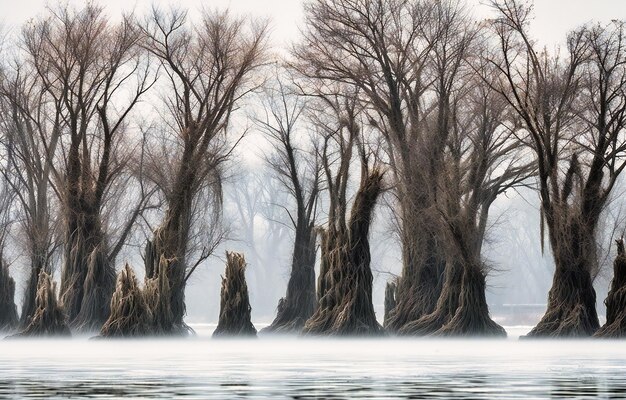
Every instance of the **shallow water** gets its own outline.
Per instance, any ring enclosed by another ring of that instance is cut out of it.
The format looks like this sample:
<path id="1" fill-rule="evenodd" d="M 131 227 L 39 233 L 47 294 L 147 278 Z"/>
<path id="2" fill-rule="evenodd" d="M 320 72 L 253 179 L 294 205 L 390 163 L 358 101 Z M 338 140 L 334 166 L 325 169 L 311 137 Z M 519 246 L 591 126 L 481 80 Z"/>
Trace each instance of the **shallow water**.
<path id="1" fill-rule="evenodd" d="M 262 338 L 254 340 L 209 340 L 209 327 L 198 328 L 199 336 L 192 339 L 113 341 L 96 341 L 79 338 L 68 340 L 0 340 L 0 398 L 98 398 L 275 399 L 428 399 L 585 398 L 626 398 L 626 344 L 621 342 L 584 340 L 576 341 L 519 341 L 515 339 L 522 330 L 509 330 L 512 338 L 505 340 L 365 339 L 344 339 Z"/>

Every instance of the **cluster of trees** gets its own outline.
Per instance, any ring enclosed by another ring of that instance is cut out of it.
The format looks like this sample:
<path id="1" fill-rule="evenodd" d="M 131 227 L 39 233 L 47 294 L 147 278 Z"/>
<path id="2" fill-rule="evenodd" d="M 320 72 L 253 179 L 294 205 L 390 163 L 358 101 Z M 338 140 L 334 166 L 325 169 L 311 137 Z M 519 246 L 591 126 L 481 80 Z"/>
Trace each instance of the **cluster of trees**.
<path id="1" fill-rule="evenodd" d="M 287 213 L 294 232 L 290 280 L 268 332 L 301 332 L 310 334 L 507 335 L 491 318 L 485 296 L 487 268 L 483 253 L 490 209 L 498 196 L 522 186 L 535 187 L 541 204 L 541 238 L 546 237 L 556 267 L 546 313 L 530 336 L 587 336 L 596 333 L 618 336 L 624 333 L 623 243 L 620 247 L 608 305 L 611 321 L 600 332 L 593 281 L 599 272 L 598 245 L 601 216 L 626 165 L 626 51 L 624 22 L 585 25 L 569 33 L 565 48 L 553 53 L 539 47 L 528 31 L 533 8 L 518 0 L 493 0 L 494 19 L 477 22 L 463 0 L 310 0 L 306 2 L 302 37 L 279 63 L 271 58 L 267 23 L 216 11 L 204 11 L 193 21 L 184 11 L 155 9 L 143 19 L 128 15 L 115 22 L 93 3 L 79 9 L 53 8 L 25 26 L 3 63 L 0 78 L 0 125 L 2 141 L 1 244 L 4 249 L 8 232 L 14 232 L 29 257 L 30 271 L 18 323 L 13 300 L 14 285 L 2 260 L 0 275 L 0 328 L 19 325 L 24 333 L 68 332 L 65 322 L 74 330 L 100 331 L 105 336 L 185 333 L 185 287 L 189 278 L 227 236 L 221 222 L 223 178 L 230 158 L 245 131 L 234 114 L 242 106 L 257 111 L 253 126 L 273 145 L 265 164 L 290 198 L 274 209 Z M 369 230 L 378 203 L 389 207 L 402 253 L 402 273 L 386 289 L 384 327 L 377 322 L 372 303 Z M 221 294 L 220 334 L 253 334 L 243 255 L 229 252 Z M 114 278 L 118 255 L 143 232 L 144 287 L 129 264 Z M 59 300 L 48 276 L 60 264 Z M 254 224 L 254 217 L 240 207 L 241 223 Z M 314 272 L 319 248 L 321 254 L 318 281 Z M 245 103 L 253 96 L 262 101 Z"/>

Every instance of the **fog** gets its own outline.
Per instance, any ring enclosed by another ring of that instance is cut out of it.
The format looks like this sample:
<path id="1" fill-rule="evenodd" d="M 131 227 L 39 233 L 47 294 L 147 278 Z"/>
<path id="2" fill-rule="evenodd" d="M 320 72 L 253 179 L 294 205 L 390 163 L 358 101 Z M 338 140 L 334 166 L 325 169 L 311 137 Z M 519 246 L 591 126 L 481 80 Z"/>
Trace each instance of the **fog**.
<path id="1" fill-rule="evenodd" d="M 216 322 L 219 310 L 219 292 L 224 265 L 224 250 L 244 251 L 248 261 L 247 276 L 254 322 L 268 322 L 272 319 L 279 299 L 284 295 L 289 275 L 293 236 L 284 209 L 276 204 L 284 204 L 287 197 L 272 179 L 270 171 L 262 159 L 263 149 L 268 147 L 266 138 L 250 125 L 250 131 L 231 164 L 225 190 L 225 221 L 230 239 L 221 245 L 216 254 L 203 264 L 190 280 L 187 289 L 187 323 Z M 488 279 L 488 301 L 493 315 L 512 324 L 532 325 L 541 314 L 551 284 L 553 268 L 549 247 L 541 248 L 538 197 L 531 188 L 503 195 L 496 201 L 490 216 L 490 229 L 484 253 L 492 269 Z M 609 0 L 595 1 L 592 8 L 587 1 L 540 0 L 536 2 L 533 32 L 547 47 L 559 46 L 568 30 L 590 20 L 605 21 L 626 15 L 626 3 Z M 384 287 L 387 280 L 400 273 L 401 263 L 400 249 L 394 238 L 386 206 L 382 203 L 378 208 L 371 237 L 374 278 L 373 299 L 378 318 L 382 320 Z M 221 0 L 211 2 L 210 7 L 228 6 L 234 11 L 272 19 L 274 47 L 278 52 L 286 50 L 293 39 L 298 37 L 298 24 L 302 17 L 301 3 L 297 1 Z M 44 0 L 25 0 L 18 3 L 1 0 L 2 20 L 5 31 L 12 32 L 43 8 Z M 615 224 L 621 230 L 619 201 L 615 201 L 607 212 L 607 231 L 603 235 L 603 244 L 612 243 L 611 237 Z M 132 2 L 116 0 L 105 3 L 111 15 L 118 15 L 121 10 L 145 10 L 150 3 L 146 1 Z M 12 270 L 18 282 L 17 298 L 22 299 L 24 259 L 14 250 Z M 603 300 L 608 286 L 608 274 L 601 274 L 596 281 L 599 314 L 604 314 Z M 140 266 L 140 256 L 137 248 L 129 247 L 117 261 L 120 267 L 126 259 Z M 175 4 L 192 9 L 206 6 L 204 2 L 193 0 L 180 0 Z M 475 13 L 480 16 L 489 16 L 485 2 L 475 0 Z M 250 115 L 239 115 L 239 123 L 247 126 Z M 602 257 L 605 268 L 611 263 L 606 250 Z M 246 192 L 255 201 L 246 205 Z M 172 2 L 161 1 L 155 3 L 164 5 Z M 623 190 L 616 190 L 618 200 Z"/>

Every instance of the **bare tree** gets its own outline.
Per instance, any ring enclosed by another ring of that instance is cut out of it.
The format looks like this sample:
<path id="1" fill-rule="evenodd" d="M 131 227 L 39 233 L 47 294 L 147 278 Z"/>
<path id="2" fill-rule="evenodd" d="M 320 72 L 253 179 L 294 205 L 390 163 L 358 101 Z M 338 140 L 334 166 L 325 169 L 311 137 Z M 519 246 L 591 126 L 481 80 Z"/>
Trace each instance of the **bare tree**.
<path id="1" fill-rule="evenodd" d="M 35 310 L 35 301 L 39 276 L 42 271 L 50 274 L 52 270 L 52 258 L 56 245 L 55 222 L 56 216 L 51 209 L 51 200 L 54 196 L 50 183 L 52 172 L 52 163 L 47 162 L 47 150 L 54 154 L 59 143 L 61 130 L 53 127 L 60 125 L 61 114 L 55 112 L 60 106 L 60 99 L 52 99 L 46 96 L 45 89 L 38 82 L 36 71 L 28 65 L 23 65 L 18 59 L 11 67 L 7 67 L 7 74 L 0 86 L 0 121 L 3 133 L 3 141 L 9 166 L 3 170 L 3 175 L 16 194 L 16 199 L 20 213 L 21 233 L 26 236 L 25 249 L 30 261 L 29 272 L 23 298 L 20 324 L 23 329 L 28 325 Z"/>
<path id="2" fill-rule="evenodd" d="M 165 333 L 179 332 L 185 329 L 183 318 L 185 313 L 184 294 L 186 281 L 196 268 L 188 262 L 189 241 L 195 213 L 208 207 L 219 214 L 221 203 L 221 170 L 232 149 L 228 127 L 233 110 L 239 105 L 243 97 L 260 85 L 253 74 L 264 62 L 268 24 L 231 16 L 228 12 L 211 11 L 203 13 L 199 22 L 193 25 L 188 21 L 186 12 L 175 10 L 165 13 L 154 8 L 151 16 L 142 26 L 145 48 L 157 58 L 167 79 L 168 91 L 165 98 L 167 133 L 164 140 L 172 146 L 164 146 L 171 156 L 168 163 L 163 157 L 155 158 L 153 175 L 155 183 L 162 191 L 165 203 L 165 213 L 146 249 L 145 265 L 147 278 L 153 280 L 153 286 L 163 288 L 153 295 L 154 306 L 162 312 L 155 312 L 155 329 Z M 203 190 L 213 199 L 209 204 L 197 204 L 198 196 Z M 211 253 L 204 252 L 204 257 Z"/>
<path id="3" fill-rule="evenodd" d="M 139 55 L 139 32 L 128 16 L 118 23 L 111 23 L 100 7 L 89 4 L 79 9 L 61 8 L 49 9 L 46 15 L 27 25 L 23 34 L 25 53 L 23 61 L 33 66 L 41 97 L 38 101 L 50 103 L 54 110 L 47 118 L 47 127 L 38 127 L 45 149 L 47 168 L 50 167 L 56 192 L 60 199 L 63 223 L 63 264 L 61 280 L 61 301 L 73 326 L 80 329 L 98 329 L 109 315 L 109 304 L 115 282 L 114 260 L 121 246 L 109 237 L 107 222 L 103 218 L 102 211 L 117 177 L 124 170 L 128 157 L 124 150 L 131 146 L 122 146 L 130 115 L 142 96 L 152 84 L 143 59 Z M 123 232 L 127 232 L 135 221 L 130 217 Z M 38 123 L 38 116 L 29 116 L 32 123 Z M 117 242 L 124 241 L 127 236 L 122 232 Z"/>
<path id="4" fill-rule="evenodd" d="M 353 92 L 338 91 L 336 96 L 319 95 L 319 106 L 315 113 L 317 117 L 315 123 L 323 139 L 320 154 L 325 179 L 324 183 L 329 197 L 328 222 L 324 228 L 320 228 L 321 244 L 321 262 L 318 286 L 318 308 L 304 326 L 303 332 L 307 334 L 338 335 L 376 335 L 382 333 L 382 328 L 376 319 L 372 301 L 372 273 L 370 265 L 369 229 L 377 200 L 383 189 L 383 170 L 378 163 L 376 151 L 370 147 L 363 130 L 363 117 Z M 360 183 L 348 215 L 348 186 L 355 149 L 360 168 Z"/>
<path id="5" fill-rule="evenodd" d="M 318 198 L 320 190 L 321 166 L 314 144 L 309 144 L 310 148 L 306 148 L 307 143 L 298 135 L 298 125 L 306 106 L 303 100 L 288 92 L 282 82 L 278 80 L 276 92 L 270 94 L 266 108 L 266 118 L 258 121 L 262 129 L 276 146 L 273 153 L 267 160 L 278 179 L 288 191 L 295 201 L 295 210 L 293 214 L 287 209 L 292 226 L 295 231 L 290 277 L 286 296 L 280 299 L 276 319 L 263 331 L 274 332 L 299 332 L 307 320 L 312 316 L 316 306 L 315 279 L 315 266 L 317 247 L 315 225 L 318 207 Z"/>
<path id="6" fill-rule="evenodd" d="M 515 111 L 522 141 L 533 153 L 536 158 L 542 221 L 548 229 L 547 233 L 556 268 L 545 314 L 529 336 L 589 336 L 600 327 L 595 306 L 596 296 L 592 283 L 598 271 L 596 236 L 600 217 L 618 177 L 626 166 L 624 158 L 625 143 L 623 134 L 626 121 L 626 53 L 624 49 L 624 23 L 614 22 L 606 26 L 587 26 L 568 34 L 566 56 L 553 55 L 538 48 L 527 32 L 532 8 L 515 0 L 504 0 L 491 3 L 498 13 L 495 25 L 500 56 L 491 59 L 502 77 L 495 86 Z"/>
<path id="7" fill-rule="evenodd" d="M 522 185 L 533 172 L 533 166 L 524 153 L 512 130 L 502 124 L 509 110 L 503 98 L 482 80 L 492 76 L 487 65 L 482 65 L 475 54 L 466 61 L 486 76 L 482 78 L 474 72 L 458 78 L 463 82 L 451 93 L 450 105 L 450 132 L 444 156 L 444 167 L 440 176 L 440 196 L 437 206 L 447 227 L 443 232 L 447 256 L 446 273 L 443 286 L 435 311 L 399 329 L 404 334 L 505 335 L 505 330 L 490 319 L 485 296 L 486 276 L 489 270 L 483 261 L 482 250 L 487 230 L 490 207 L 499 195 L 510 189 Z"/>
<path id="8" fill-rule="evenodd" d="M 484 293 L 486 271 L 481 260 L 481 252 L 490 206 L 498 195 L 527 176 L 528 168 L 517 165 L 514 154 L 519 146 L 511 140 L 511 132 L 502 133 L 497 119 L 503 112 L 502 102 L 478 79 L 474 65 L 481 40 L 479 25 L 472 19 L 462 1 L 413 1 L 317 0 L 306 6 L 307 28 L 303 44 L 295 49 L 296 68 L 312 81 L 337 82 L 358 88 L 359 100 L 372 126 L 384 140 L 394 185 L 395 211 L 403 254 L 403 269 L 394 294 L 395 306 L 386 314 L 385 328 L 405 334 L 431 333 L 445 326 L 455 315 L 463 295 L 481 310 L 445 333 L 464 334 L 481 334 L 485 330 L 501 334 L 502 330 L 489 319 Z M 473 307 L 461 308 L 463 315 Z M 463 282 L 467 283 L 466 290 L 461 290 Z"/>

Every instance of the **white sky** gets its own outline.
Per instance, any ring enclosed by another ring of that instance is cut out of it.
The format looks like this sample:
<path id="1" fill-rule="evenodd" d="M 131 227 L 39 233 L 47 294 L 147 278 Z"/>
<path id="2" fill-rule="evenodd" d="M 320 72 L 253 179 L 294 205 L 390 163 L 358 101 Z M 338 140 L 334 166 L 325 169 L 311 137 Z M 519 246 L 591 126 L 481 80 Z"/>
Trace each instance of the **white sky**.
<path id="1" fill-rule="evenodd" d="M 302 16 L 302 1 L 295 0 L 142 0 L 102 0 L 101 4 L 106 4 L 109 13 L 113 15 L 123 10 L 128 11 L 134 9 L 139 11 L 154 3 L 165 6 L 174 4 L 194 10 L 203 7 L 230 7 L 233 11 L 271 18 L 274 38 L 276 44 L 285 44 L 297 36 Z M 545 44 L 550 46 L 560 42 L 568 30 L 591 20 L 606 21 L 613 19 L 626 19 L 626 0 L 535 0 L 535 20 L 533 27 L 536 38 Z M 0 0 L 0 21 L 6 28 L 13 29 L 19 26 L 28 19 L 40 13 L 46 3 L 56 3 L 44 0 Z M 483 4 L 486 0 L 466 0 L 475 6 L 476 16 L 488 15 L 488 8 Z M 84 0 L 68 0 L 72 4 L 84 3 Z"/>

